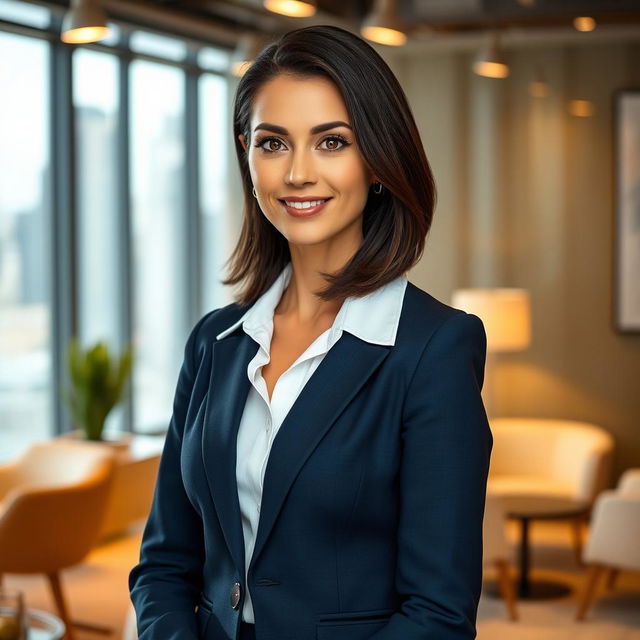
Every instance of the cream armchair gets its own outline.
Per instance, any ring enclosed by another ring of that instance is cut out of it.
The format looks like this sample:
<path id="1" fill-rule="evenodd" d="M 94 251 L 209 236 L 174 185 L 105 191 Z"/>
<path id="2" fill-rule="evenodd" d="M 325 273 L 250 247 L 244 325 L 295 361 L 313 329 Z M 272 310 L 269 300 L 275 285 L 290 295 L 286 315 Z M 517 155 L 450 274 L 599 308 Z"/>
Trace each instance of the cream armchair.
<path id="1" fill-rule="evenodd" d="M 100 632 L 110 632 L 106 627 L 71 621 L 63 594 L 59 573 L 64 569 L 81 562 L 97 541 L 107 503 L 114 466 L 114 453 L 109 447 L 91 443 L 60 440 L 34 443 L 16 460 L 0 466 L 0 580 L 3 573 L 31 574 L 44 572 L 47 576 L 59 614 L 67 628 L 66 638 L 74 640 L 73 626 Z"/>
<path id="2" fill-rule="evenodd" d="M 504 417 L 491 419 L 491 428 L 494 439 L 488 482 L 488 491 L 503 498 L 508 513 L 511 503 L 522 505 L 530 501 L 532 505 L 549 498 L 589 509 L 600 492 L 609 487 L 611 473 L 614 442 L 610 434 L 601 427 L 585 422 L 544 418 L 511 418 Z M 574 527 L 574 541 L 576 560 L 581 563 L 582 547 L 582 527 L 584 519 L 572 519 Z"/>
<path id="3" fill-rule="evenodd" d="M 579 600 L 576 620 L 583 620 L 595 599 L 597 583 L 601 575 L 608 572 L 608 586 L 613 587 L 615 578 L 620 570 L 640 571 L 640 468 L 626 470 L 622 475 L 615 490 L 605 491 L 599 495 L 594 506 L 589 537 L 585 546 L 583 558 L 588 567 L 585 586 Z"/>

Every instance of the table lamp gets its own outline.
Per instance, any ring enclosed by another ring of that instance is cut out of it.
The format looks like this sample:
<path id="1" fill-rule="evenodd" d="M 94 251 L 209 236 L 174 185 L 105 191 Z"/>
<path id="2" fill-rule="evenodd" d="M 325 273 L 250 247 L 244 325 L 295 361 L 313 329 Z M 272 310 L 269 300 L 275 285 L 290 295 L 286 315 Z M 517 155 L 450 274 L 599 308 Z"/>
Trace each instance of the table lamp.
<path id="1" fill-rule="evenodd" d="M 530 299 L 528 291 L 520 288 L 468 288 L 455 290 L 452 297 L 452 306 L 478 316 L 483 322 L 487 337 L 487 356 L 485 381 L 483 394 L 485 398 L 487 414 L 493 415 L 493 354 L 503 352 L 512 352 L 524 350 L 531 344 L 531 322 Z"/>

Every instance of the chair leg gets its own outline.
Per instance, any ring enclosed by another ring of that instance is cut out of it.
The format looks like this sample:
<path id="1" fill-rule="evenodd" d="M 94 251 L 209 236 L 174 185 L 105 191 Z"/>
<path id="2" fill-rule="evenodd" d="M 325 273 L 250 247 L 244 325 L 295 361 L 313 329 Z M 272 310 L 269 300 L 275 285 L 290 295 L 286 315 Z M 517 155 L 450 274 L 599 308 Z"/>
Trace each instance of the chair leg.
<path id="1" fill-rule="evenodd" d="M 620 573 L 620 569 L 614 568 L 610 568 L 607 572 L 606 585 L 607 590 L 613 590 L 615 587 L 615 583 Z"/>
<path id="2" fill-rule="evenodd" d="M 495 563 L 500 591 L 506 605 L 510 620 L 514 621 L 518 620 L 518 616 L 516 608 L 516 593 L 514 585 L 510 575 L 508 562 L 504 560 L 496 560 Z"/>
<path id="3" fill-rule="evenodd" d="M 578 566 L 584 567 L 585 565 L 582 558 L 583 538 L 583 529 L 584 521 L 582 515 L 571 519 L 571 525 L 573 537 L 573 543 L 575 560 Z"/>
<path id="4" fill-rule="evenodd" d="M 57 609 L 59 615 L 66 627 L 65 640 L 75 640 L 75 636 L 63 594 L 59 574 L 57 573 L 48 573 L 47 575 Z"/>
<path id="5" fill-rule="evenodd" d="M 104 625 L 99 625 L 94 623 L 90 623 L 78 621 L 73 621 L 72 623 L 76 628 L 100 634 L 107 635 L 112 635 L 114 631 L 113 627 L 109 627 Z"/>
<path id="6" fill-rule="evenodd" d="M 580 622 L 585 618 L 587 611 L 594 601 L 597 588 L 597 583 L 600 576 L 604 573 L 605 569 L 602 565 L 593 565 L 589 566 L 585 583 L 582 593 L 578 599 L 578 608 L 575 619 Z"/>
<path id="7" fill-rule="evenodd" d="M 66 640 L 75 640 L 75 634 L 73 628 L 80 629 L 104 635 L 112 635 L 114 631 L 112 627 L 79 621 L 71 620 L 66 605 L 62 592 L 61 582 L 59 574 L 48 574 L 49 580 L 58 612 L 64 623 L 67 628 Z"/>

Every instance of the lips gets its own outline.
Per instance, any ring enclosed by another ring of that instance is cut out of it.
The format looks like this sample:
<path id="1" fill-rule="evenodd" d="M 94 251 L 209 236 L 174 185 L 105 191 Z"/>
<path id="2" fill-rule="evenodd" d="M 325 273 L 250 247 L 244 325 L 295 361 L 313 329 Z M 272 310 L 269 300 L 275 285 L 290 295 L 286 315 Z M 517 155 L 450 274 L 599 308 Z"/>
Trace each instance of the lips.
<path id="1" fill-rule="evenodd" d="M 295 197 L 291 196 L 293 197 L 281 198 L 278 200 L 284 203 L 289 202 L 302 203 L 307 202 L 326 201 L 332 198 L 330 197 Z"/>
<path id="2" fill-rule="evenodd" d="M 287 205 L 285 199 L 280 199 L 286 212 L 295 217 L 303 218 L 315 215 L 323 209 L 332 198 L 322 199 L 318 198 L 315 200 L 324 200 L 319 204 L 312 207 L 302 208 L 298 208 Z M 292 199 L 289 201 L 297 201 Z"/>

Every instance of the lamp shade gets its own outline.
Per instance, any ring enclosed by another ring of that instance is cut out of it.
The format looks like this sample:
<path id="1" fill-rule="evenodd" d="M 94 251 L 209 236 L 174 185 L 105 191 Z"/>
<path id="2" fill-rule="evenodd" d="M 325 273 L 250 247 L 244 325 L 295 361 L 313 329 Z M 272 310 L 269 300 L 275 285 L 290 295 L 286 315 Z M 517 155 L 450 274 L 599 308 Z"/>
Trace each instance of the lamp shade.
<path id="1" fill-rule="evenodd" d="M 401 46 L 405 44 L 407 40 L 405 30 L 406 26 L 398 15 L 396 8 L 396 0 L 374 0 L 372 11 L 366 16 L 360 28 L 360 32 L 361 36 L 373 42 L 389 46 Z"/>
<path id="2" fill-rule="evenodd" d="M 525 350 L 531 343 L 531 323 L 530 300 L 528 291 L 517 288 L 471 288 L 456 290 L 452 297 L 452 306 L 478 316 L 483 322 L 487 336 L 487 352 L 503 352 Z"/>
<path id="3" fill-rule="evenodd" d="M 110 33 L 107 23 L 107 18 L 105 13 L 100 4 L 95 0 L 72 0 L 71 6 L 64 15 L 61 32 L 61 41 L 68 43 L 85 43 L 98 41 L 107 37 Z"/>
<path id="4" fill-rule="evenodd" d="M 490 40 L 486 46 L 480 50 L 473 63 L 473 69 L 476 74 L 487 77 L 505 79 L 509 74 L 509 67 L 504 57 L 502 49 L 500 45 L 497 32 L 492 32 Z"/>

